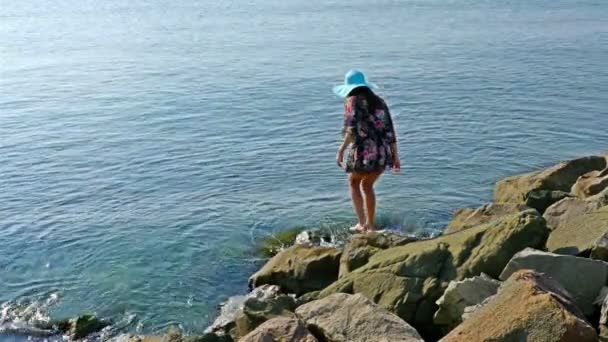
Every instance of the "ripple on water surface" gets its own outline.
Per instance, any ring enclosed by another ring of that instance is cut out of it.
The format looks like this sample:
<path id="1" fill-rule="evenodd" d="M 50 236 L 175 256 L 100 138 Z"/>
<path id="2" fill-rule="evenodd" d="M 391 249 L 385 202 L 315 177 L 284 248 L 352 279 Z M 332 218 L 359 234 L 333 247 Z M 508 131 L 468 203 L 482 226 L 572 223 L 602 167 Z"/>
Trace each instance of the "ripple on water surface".
<path id="1" fill-rule="evenodd" d="M 0 280 L 1 326 L 27 320 L 7 314 L 28 306 L 53 317 L 66 317 L 89 311 L 117 320 L 125 330 L 155 332 L 177 322 L 188 331 L 201 331 L 227 296 L 246 292 L 247 278 L 262 262 L 255 253 L 255 241 L 268 234 L 293 227 L 344 227 L 353 222 L 344 176 L 335 166 L 334 156 L 341 125 L 341 103 L 329 91 L 351 65 L 364 68 L 391 106 L 398 133 L 404 168 L 400 175 L 384 175 L 378 186 L 379 218 L 385 225 L 413 233 L 441 231 L 455 208 L 478 205 L 490 199 L 492 186 L 498 178 L 546 166 L 559 160 L 608 150 L 607 84 L 608 26 L 603 15 L 608 4 L 601 0 L 565 1 L 404 1 L 381 0 L 370 7 L 368 2 L 254 0 L 246 3 L 185 1 L 175 5 L 160 1 L 53 2 L 38 0 L 3 4 L 0 62 Z M 363 43 L 359 31 L 344 28 L 352 21 L 367 29 Z"/>

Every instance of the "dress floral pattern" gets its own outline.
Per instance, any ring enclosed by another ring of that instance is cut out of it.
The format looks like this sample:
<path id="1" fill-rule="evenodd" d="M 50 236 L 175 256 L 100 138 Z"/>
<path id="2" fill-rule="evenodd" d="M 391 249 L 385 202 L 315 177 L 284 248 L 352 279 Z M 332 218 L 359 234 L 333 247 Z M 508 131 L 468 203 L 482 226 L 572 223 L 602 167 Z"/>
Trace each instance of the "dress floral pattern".
<path id="1" fill-rule="evenodd" d="M 350 96 L 345 101 L 344 126 L 344 132 L 351 131 L 354 136 L 354 141 L 345 157 L 345 168 L 346 172 L 373 172 L 382 170 L 393 167 L 393 162 L 391 144 L 396 142 L 396 138 L 392 119 L 387 105 L 383 102 L 382 108 L 375 110 L 372 114 L 368 109 L 369 107 L 367 102 L 363 96 Z"/>

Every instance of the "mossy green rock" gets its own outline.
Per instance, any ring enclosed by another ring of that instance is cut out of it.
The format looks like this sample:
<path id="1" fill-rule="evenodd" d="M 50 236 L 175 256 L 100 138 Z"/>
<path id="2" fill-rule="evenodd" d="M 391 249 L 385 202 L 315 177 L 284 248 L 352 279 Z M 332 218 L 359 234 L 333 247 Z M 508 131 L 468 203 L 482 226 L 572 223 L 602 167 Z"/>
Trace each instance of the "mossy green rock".
<path id="1" fill-rule="evenodd" d="M 443 233 L 448 234 L 456 232 L 495 220 L 507 215 L 511 215 L 523 211 L 530 209 L 531 208 L 523 204 L 503 203 L 498 204 L 494 203 L 488 203 L 478 208 L 462 208 L 455 211 L 451 221 L 445 229 Z"/>
<path id="2" fill-rule="evenodd" d="M 387 249 L 374 254 L 366 265 L 344 276 L 321 292 L 320 298 L 339 292 L 350 293 L 361 293 L 383 307 L 395 313 L 418 328 L 424 330 L 431 327 L 434 312 L 438 309 L 435 303 L 451 280 L 460 280 L 485 273 L 496 279 L 514 254 L 527 247 L 542 247 L 548 235 L 548 230 L 543 219 L 536 210 L 528 210 L 517 214 L 502 217 L 494 221 L 451 234 Z"/>
<path id="3" fill-rule="evenodd" d="M 246 335 L 263 323 L 272 318 L 280 316 L 295 317 L 294 311 L 296 307 L 295 301 L 292 297 L 285 295 L 281 295 L 277 297 L 267 300 L 260 300 L 256 298 L 251 298 L 246 301 L 242 310 L 236 314 L 235 319 L 236 327 L 234 331 L 234 336 L 236 340 Z"/>
<path id="4" fill-rule="evenodd" d="M 261 254 L 266 257 L 271 257 L 275 255 L 280 252 L 280 251 L 293 245 L 299 233 L 301 233 L 305 228 L 295 228 L 291 229 L 277 232 L 278 233 L 271 234 L 263 238 L 258 244 L 258 249 Z"/>
<path id="5" fill-rule="evenodd" d="M 339 275 L 343 276 L 367 263 L 370 257 L 379 251 L 392 247 L 400 246 L 418 240 L 413 237 L 405 236 L 394 233 L 383 233 L 373 232 L 366 234 L 359 234 L 355 235 L 349 240 L 344 248 L 340 261 L 340 266 Z"/>
<path id="6" fill-rule="evenodd" d="M 296 245 L 282 251 L 269 260 L 263 267 L 250 278 L 250 287 L 257 287 L 264 284 L 278 285 L 283 291 L 300 295 L 305 293 L 322 289 L 332 283 L 338 278 L 339 266 L 341 251 L 334 248 L 318 247 L 314 247 L 302 245 Z"/>
<path id="7" fill-rule="evenodd" d="M 564 162 L 549 168 L 543 170 L 506 178 L 496 183 L 495 187 L 494 196 L 495 202 L 500 203 L 510 202 L 511 203 L 524 203 L 529 193 L 535 190 L 545 190 L 569 192 L 580 176 L 592 171 L 604 169 L 607 165 L 607 159 L 603 156 L 590 156 Z"/>
<path id="8" fill-rule="evenodd" d="M 73 339 L 81 339 L 93 333 L 95 333 L 110 325 L 110 322 L 99 319 L 94 315 L 86 314 L 72 319 L 55 321 L 52 325 L 63 333 L 69 335 Z"/>

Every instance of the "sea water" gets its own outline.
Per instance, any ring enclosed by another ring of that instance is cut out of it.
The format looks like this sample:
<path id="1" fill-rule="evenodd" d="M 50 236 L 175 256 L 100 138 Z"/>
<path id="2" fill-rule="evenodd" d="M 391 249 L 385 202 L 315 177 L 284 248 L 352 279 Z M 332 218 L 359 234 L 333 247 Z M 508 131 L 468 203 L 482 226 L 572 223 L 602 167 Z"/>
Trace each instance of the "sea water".
<path id="1" fill-rule="evenodd" d="M 190 332 L 201 332 L 217 312 L 217 305 L 232 295 L 246 293 L 248 277 L 262 262 L 254 247 L 259 238 L 292 227 L 347 227 L 353 220 L 345 180 L 334 159 L 342 123 L 342 103 L 330 91 L 350 67 L 363 68 L 391 107 L 399 138 L 403 169 L 399 175 L 384 175 L 378 185 L 378 213 L 381 224 L 412 233 L 440 232 L 455 208 L 479 205 L 490 200 L 493 183 L 502 177 L 539 168 L 567 158 L 608 151 L 608 2 L 601 0 L 382 0 L 372 1 L 300 0 L 184 1 L 0 0 L 0 326 L 51 316 L 59 319 L 91 311 L 125 325 L 126 330 L 153 333 L 175 324 Z"/>

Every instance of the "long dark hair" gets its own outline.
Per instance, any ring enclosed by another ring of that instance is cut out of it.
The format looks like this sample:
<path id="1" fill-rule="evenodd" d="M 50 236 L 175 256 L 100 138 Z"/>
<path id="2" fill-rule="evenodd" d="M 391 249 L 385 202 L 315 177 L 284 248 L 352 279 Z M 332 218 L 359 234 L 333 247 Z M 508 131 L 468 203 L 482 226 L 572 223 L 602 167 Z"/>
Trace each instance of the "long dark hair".
<path id="1" fill-rule="evenodd" d="M 354 89 L 348 94 L 348 97 L 353 96 L 359 96 L 364 98 L 368 104 L 368 112 L 372 113 L 378 110 L 383 110 L 385 106 L 384 101 L 369 88 L 370 87 L 362 86 Z"/>

